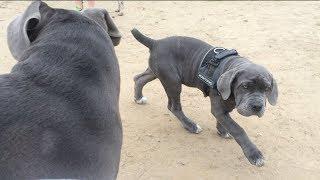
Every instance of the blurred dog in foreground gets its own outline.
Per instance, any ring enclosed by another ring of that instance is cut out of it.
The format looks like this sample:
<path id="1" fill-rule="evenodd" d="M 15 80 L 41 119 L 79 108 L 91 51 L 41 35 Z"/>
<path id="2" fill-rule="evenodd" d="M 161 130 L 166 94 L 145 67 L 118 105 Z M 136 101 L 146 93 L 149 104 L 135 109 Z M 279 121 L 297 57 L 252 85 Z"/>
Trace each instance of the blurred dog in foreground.
<path id="1" fill-rule="evenodd" d="M 51 8 L 46 4 L 40 1 L 35 1 L 27 8 L 25 12 L 14 19 L 8 27 L 8 44 L 12 54 L 18 62 L 9 74 L 0 75 L 0 142 L 0 175 L 1 179 L 102 179 L 115 180 L 117 175 L 122 141 L 122 128 L 119 111 L 120 76 L 118 62 L 113 47 L 119 44 L 121 36 L 117 28 L 106 10 L 102 9 L 88 9 L 82 12 Z"/>

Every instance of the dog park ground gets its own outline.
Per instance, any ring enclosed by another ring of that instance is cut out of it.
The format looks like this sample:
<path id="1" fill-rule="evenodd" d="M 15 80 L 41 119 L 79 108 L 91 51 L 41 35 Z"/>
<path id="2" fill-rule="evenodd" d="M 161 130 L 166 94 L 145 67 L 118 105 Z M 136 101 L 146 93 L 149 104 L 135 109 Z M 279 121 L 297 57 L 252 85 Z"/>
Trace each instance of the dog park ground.
<path id="1" fill-rule="evenodd" d="M 107 9 L 115 17 L 114 21 L 123 35 L 120 45 L 115 48 L 119 61 L 121 73 L 121 81 L 120 108 L 124 132 L 124 136 L 120 168 L 118 176 L 118 180 L 198 180 L 221 179 L 320 179 L 320 173 L 320 21 L 320 2 L 180 2 L 158 2 L 143 1 L 139 2 L 125 1 L 125 7 L 124 16 L 118 16 L 114 11 L 117 7 L 117 2 L 103 1 L 97 1 L 95 6 Z M 197 135 L 189 133 L 181 127 L 180 123 L 167 109 L 167 97 L 159 81 L 155 80 L 147 85 L 144 90 L 144 94 L 148 99 L 148 103 L 144 105 L 138 105 L 133 102 L 133 77 L 147 68 L 148 49 L 136 41 L 129 31 L 134 27 L 138 28 L 142 32 L 151 37 L 156 39 L 174 35 L 190 36 L 201 39 L 211 44 L 228 48 L 235 48 L 241 54 L 256 63 L 265 66 L 274 76 L 278 82 L 279 92 L 278 105 L 273 107 L 268 104 L 265 114 L 262 118 L 252 117 L 248 118 L 241 116 L 235 111 L 231 114 L 235 119 L 246 131 L 251 139 L 263 153 L 266 160 L 265 166 L 260 168 L 254 166 L 249 163 L 234 140 L 228 140 L 222 139 L 216 134 L 215 119 L 210 113 L 210 107 L 209 98 L 204 98 L 200 90 L 183 87 L 182 98 L 182 103 L 185 113 L 203 128 L 202 133 Z M 11 19 L 17 14 L 24 11 L 29 2 L 7 1 L 0 1 L 0 73 L 8 73 L 15 62 L 9 51 L 6 41 L 6 28 Z M 47 1 L 50 6 L 75 10 L 73 1 L 60 2 L 56 1 Z"/>

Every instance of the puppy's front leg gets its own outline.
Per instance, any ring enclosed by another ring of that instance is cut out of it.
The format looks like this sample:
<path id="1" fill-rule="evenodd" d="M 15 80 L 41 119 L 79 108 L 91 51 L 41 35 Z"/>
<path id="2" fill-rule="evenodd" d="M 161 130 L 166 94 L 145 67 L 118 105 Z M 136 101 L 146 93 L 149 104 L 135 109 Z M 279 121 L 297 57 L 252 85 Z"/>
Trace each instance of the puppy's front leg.
<path id="1" fill-rule="evenodd" d="M 219 96 L 215 96 L 209 99 L 211 99 L 211 111 L 213 115 L 214 115 L 218 122 L 220 124 L 232 135 L 238 144 L 239 144 L 250 163 L 259 167 L 264 165 L 264 158 L 262 154 L 258 148 L 251 142 L 246 133 L 230 116 L 228 111 L 225 110 L 222 101 Z"/>

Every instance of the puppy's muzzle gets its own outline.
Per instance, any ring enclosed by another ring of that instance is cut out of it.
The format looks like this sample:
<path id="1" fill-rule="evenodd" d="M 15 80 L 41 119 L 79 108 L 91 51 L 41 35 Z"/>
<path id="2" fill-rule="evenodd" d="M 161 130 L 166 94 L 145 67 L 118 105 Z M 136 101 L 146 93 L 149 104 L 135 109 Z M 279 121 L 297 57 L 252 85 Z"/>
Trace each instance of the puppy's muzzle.
<path id="1" fill-rule="evenodd" d="M 264 101 L 260 99 L 259 100 L 255 100 L 251 102 L 249 106 L 250 106 L 250 108 L 253 113 L 254 114 L 258 116 L 258 117 L 262 117 L 264 113 Z"/>
<path id="2" fill-rule="evenodd" d="M 251 109 L 255 112 L 260 112 L 263 108 L 263 103 L 259 102 L 255 102 L 251 104 Z"/>

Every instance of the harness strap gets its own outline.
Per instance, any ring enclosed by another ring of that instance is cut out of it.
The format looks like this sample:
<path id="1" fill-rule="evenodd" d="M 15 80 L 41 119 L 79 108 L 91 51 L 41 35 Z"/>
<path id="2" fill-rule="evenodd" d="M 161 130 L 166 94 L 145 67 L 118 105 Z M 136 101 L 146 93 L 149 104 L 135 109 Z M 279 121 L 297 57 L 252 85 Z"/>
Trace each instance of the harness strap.
<path id="1" fill-rule="evenodd" d="M 217 74 L 216 70 L 222 61 L 229 56 L 238 55 L 237 51 L 233 49 L 229 50 L 221 47 L 216 47 L 211 49 L 206 53 L 199 66 L 197 75 L 199 79 L 203 82 L 203 92 L 205 96 L 205 97 L 209 95 L 209 88 L 213 88 L 214 89 L 216 88 L 216 84 L 219 77 Z"/>

